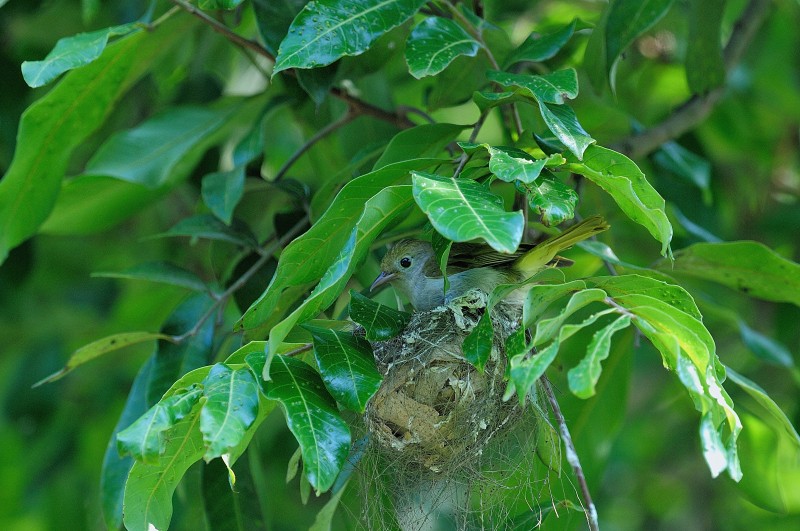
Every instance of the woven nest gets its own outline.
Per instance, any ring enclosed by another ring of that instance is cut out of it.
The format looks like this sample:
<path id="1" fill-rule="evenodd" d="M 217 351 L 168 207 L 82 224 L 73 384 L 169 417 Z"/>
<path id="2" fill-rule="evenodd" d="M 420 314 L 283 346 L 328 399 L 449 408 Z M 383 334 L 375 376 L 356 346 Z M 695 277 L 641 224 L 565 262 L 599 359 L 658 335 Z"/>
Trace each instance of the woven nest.
<path id="1" fill-rule="evenodd" d="M 519 308 L 500 304 L 491 311 L 494 334 L 492 352 L 482 373 L 465 360 L 462 349 L 463 340 L 474 328 L 486 310 L 487 296 L 476 289 L 446 306 L 415 314 L 402 335 L 392 340 L 373 344 L 376 360 L 385 380 L 370 403 L 366 413 L 366 424 L 371 438 L 383 452 L 389 454 L 394 462 L 401 462 L 409 467 L 438 473 L 474 461 L 473 457 L 478 457 L 492 438 L 508 429 L 522 413 L 517 400 L 503 401 L 506 360 L 504 350 L 505 339 L 519 326 Z"/>

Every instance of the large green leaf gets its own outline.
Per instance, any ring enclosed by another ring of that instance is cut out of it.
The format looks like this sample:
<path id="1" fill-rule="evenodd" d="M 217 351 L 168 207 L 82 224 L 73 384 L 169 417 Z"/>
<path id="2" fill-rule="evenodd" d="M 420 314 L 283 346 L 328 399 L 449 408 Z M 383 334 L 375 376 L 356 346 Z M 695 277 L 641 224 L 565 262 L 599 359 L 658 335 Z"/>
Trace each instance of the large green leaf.
<path id="1" fill-rule="evenodd" d="M 562 104 L 568 99 L 574 99 L 578 94 L 578 82 L 576 70 L 569 68 L 542 75 L 517 74 L 499 71 L 491 71 L 486 74 L 489 79 L 505 87 L 515 87 L 519 93 L 543 103 Z"/>
<path id="2" fill-rule="evenodd" d="M 493 344 L 494 332 L 490 314 L 490 309 L 487 308 L 472 331 L 463 339 L 462 350 L 465 358 L 480 371 L 482 371 L 491 354 Z"/>
<path id="3" fill-rule="evenodd" d="M 71 152 L 103 123 L 120 97 L 158 60 L 185 36 L 186 23 L 167 21 L 151 32 L 139 32 L 127 36 L 107 47 L 99 59 L 80 69 L 71 72 L 54 88 L 25 111 L 20 122 L 14 158 L 0 185 L 0 262 L 4 260 L 9 250 L 34 234 L 53 207 Z M 183 21 L 187 17 L 174 17 Z"/>
<path id="4" fill-rule="evenodd" d="M 364 205 L 362 214 L 341 250 L 339 255 L 332 263 L 309 296 L 288 316 L 271 329 L 269 337 L 269 353 L 275 353 L 289 332 L 295 325 L 309 320 L 332 304 L 341 293 L 356 268 L 366 256 L 372 243 L 383 230 L 393 223 L 413 205 L 410 185 L 387 187 L 371 198 Z M 269 379 L 270 355 L 265 365 L 264 379 Z"/>
<path id="5" fill-rule="evenodd" d="M 579 198 L 575 190 L 553 175 L 547 174 L 541 176 L 538 180 L 529 184 L 519 184 L 517 189 L 522 189 L 526 194 L 531 209 L 540 215 L 542 223 L 548 226 L 556 226 L 563 222 L 574 217 L 576 208 Z"/>
<path id="6" fill-rule="evenodd" d="M 271 380 L 263 383 L 266 396 L 280 403 L 285 412 L 288 426 L 299 443 L 302 454 L 304 471 L 309 481 L 318 493 L 328 490 L 333 484 L 347 457 L 351 441 L 349 428 L 338 412 L 335 401 L 327 391 L 319 375 L 308 365 L 298 360 L 284 356 L 275 356 L 272 363 Z"/>
<path id="7" fill-rule="evenodd" d="M 614 333 L 629 326 L 632 318 L 628 315 L 622 315 L 595 333 L 587 348 L 587 353 L 580 363 L 568 371 L 568 381 L 571 392 L 581 398 L 588 398 L 596 394 L 596 386 L 601 374 L 601 362 L 608 357 L 611 345 L 611 339 Z"/>
<path id="8" fill-rule="evenodd" d="M 329 64 L 344 56 L 358 55 L 367 50 L 373 41 L 391 29 L 406 21 L 424 4 L 426 0 L 365 0 L 355 3 L 332 0 L 316 0 L 306 5 L 293 21 L 289 29 L 287 37 L 281 42 L 274 69 L 274 74 L 289 68 L 313 68 Z"/>
<path id="9" fill-rule="evenodd" d="M 195 291 L 204 291 L 208 289 L 206 285 L 197 275 L 183 268 L 168 262 L 145 262 L 118 272 L 102 272 L 92 273 L 92 277 L 113 278 L 143 280 L 168 284 L 183 287 Z"/>
<path id="10" fill-rule="evenodd" d="M 206 448 L 204 457 L 206 461 L 230 453 L 232 449 L 238 446 L 244 438 L 247 431 L 255 422 L 259 408 L 258 385 L 252 373 L 245 367 L 234 369 L 225 364 L 217 363 L 204 381 L 204 395 L 206 400 L 200 413 L 200 428 Z"/>
<path id="11" fill-rule="evenodd" d="M 395 163 L 405 162 L 409 163 L 416 159 L 424 160 L 433 157 L 439 156 L 446 146 L 452 142 L 467 126 L 447 123 L 436 123 L 434 124 L 424 124 L 400 132 L 393 137 L 375 164 L 372 170 L 378 170 Z M 422 169 L 420 168 L 408 168 L 412 169 Z"/>
<path id="12" fill-rule="evenodd" d="M 47 84 L 65 72 L 93 62 L 101 55 L 111 37 L 126 35 L 137 29 L 137 23 L 128 23 L 88 33 L 83 33 L 59 39 L 52 51 L 41 61 L 24 61 L 21 67 L 24 80 L 30 87 L 39 87 Z"/>
<path id="13" fill-rule="evenodd" d="M 166 449 L 166 443 L 164 433 L 189 414 L 195 407 L 203 393 L 202 387 L 195 385 L 163 399 L 153 406 L 135 422 L 117 434 L 117 444 L 120 454 L 130 454 L 138 461 L 148 464 L 155 465 L 159 463 L 159 458 Z"/>
<path id="14" fill-rule="evenodd" d="M 416 26 L 410 35 L 406 43 L 405 56 L 411 75 L 418 79 L 440 73 L 458 56 L 463 55 L 474 57 L 480 49 L 480 43 L 471 36 L 457 23 L 453 20 L 439 17 L 430 17 L 425 19 Z"/>
<path id="15" fill-rule="evenodd" d="M 540 62 L 545 61 L 555 56 L 571 38 L 576 28 L 577 18 L 565 26 L 555 31 L 545 34 L 533 33 L 516 49 L 506 58 L 505 65 L 506 69 L 521 61 Z"/>
<path id="16" fill-rule="evenodd" d="M 241 102 L 234 100 L 214 109 L 203 107 L 180 107 L 172 108 L 146 121 L 133 129 L 115 134 L 102 145 L 88 163 L 86 169 L 87 174 L 109 176 L 155 189 L 165 184 L 170 178 L 174 167 L 193 149 L 208 143 L 210 136 L 221 128 L 240 108 Z"/>
<path id="17" fill-rule="evenodd" d="M 223 172 L 214 172 L 203 177 L 201 191 L 204 203 L 208 206 L 212 213 L 227 224 L 231 223 L 234 210 L 244 194 L 245 172 L 245 166 L 240 166 L 231 170 Z"/>
<path id="18" fill-rule="evenodd" d="M 349 332 L 342 332 L 315 326 L 303 325 L 313 336 L 314 352 L 322 379 L 330 392 L 339 403 L 350 410 L 363 413 L 368 402 L 381 385 L 382 377 L 376 367 L 371 345 L 368 341 Z"/>
<path id="19" fill-rule="evenodd" d="M 539 101 L 539 108 L 544 121 L 548 128 L 562 144 L 580 160 L 584 157 L 584 153 L 591 144 L 596 142 L 582 127 L 578 121 L 575 112 L 567 104 L 559 105 Z"/>
<path id="20" fill-rule="evenodd" d="M 349 315 L 352 320 L 364 327 L 368 341 L 385 341 L 398 335 L 405 327 L 411 317 L 409 313 L 399 311 L 372 300 L 351 289 L 350 293 L 351 299 L 349 306 Z"/>
<path id="21" fill-rule="evenodd" d="M 168 529 L 172 514 L 172 496 L 178 484 L 189 467 L 202 458 L 205 450 L 199 428 L 200 416 L 198 412 L 185 417 L 165 433 L 165 450 L 154 465 L 136 462 L 131 469 L 125 489 L 123 508 L 125 528 L 131 531 L 149 531 L 153 529 Z"/>
<path id="22" fill-rule="evenodd" d="M 338 255 L 363 212 L 365 203 L 387 186 L 407 182 L 410 170 L 423 169 L 439 162 L 439 159 L 415 159 L 395 163 L 353 179 L 344 186 L 328 209 L 307 232 L 297 238 L 283 250 L 273 279 L 261 297 L 246 311 L 239 324 L 243 329 L 253 329 L 269 319 L 285 290 L 294 286 L 299 286 L 319 280 Z"/>
<path id="23" fill-rule="evenodd" d="M 590 146 L 586 151 L 583 161 L 570 161 L 566 168 L 576 173 L 583 175 L 608 192 L 628 217 L 645 227 L 662 245 L 661 253 L 665 256 L 671 255 L 670 244 L 672 237 L 672 227 L 665 212 L 665 201 L 650 184 L 635 163 L 620 153 L 598 146 Z"/>
<path id="24" fill-rule="evenodd" d="M 685 64 L 687 81 L 691 92 L 702 94 L 720 86 L 724 83 L 726 74 L 722 46 L 722 23 L 726 0 L 690 0 L 690 8 L 688 16 L 689 26 L 689 34 L 687 44 Z"/>
<path id="25" fill-rule="evenodd" d="M 468 179 L 460 179 L 418 172 L 412 172 L 414 199 L 439 233 L 452 241 L 461 242 L 482 238 L 497 251 L 510 253 L 515 251 L 521 241 L 524 219 L 521 211 L 510 213 L 505 211 L 502 199 L 490 192 L 485 186 Z"/>
<path id="26" fill-rule="evenodd" d="M 748 241 L 716 243 L 697 243 L 676 253 L 674 265 L 662 264 L 658 267 L 670 273 L 680 273 L 716 282 L 738 290 L 746 295 L 777 302 L 789 302 L 800 306 L 800 265 L 784 258 L 761 243 Z"/>

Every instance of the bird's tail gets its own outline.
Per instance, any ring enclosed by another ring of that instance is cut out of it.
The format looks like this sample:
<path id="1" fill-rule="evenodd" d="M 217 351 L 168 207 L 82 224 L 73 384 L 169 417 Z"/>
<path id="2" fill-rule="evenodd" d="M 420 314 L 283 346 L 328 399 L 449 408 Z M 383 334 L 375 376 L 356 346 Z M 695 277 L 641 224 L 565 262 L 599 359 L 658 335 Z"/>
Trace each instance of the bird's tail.
<path id="1" fill-rule="evenodd" d="M 600 216 L 592 216 L 535 246 L 514 263 L 513 268 L 523 274 L 526 279 L 538 272 L 554 259 L 558 253 L 592 236 L 608 229 L 610 225 Z"/>

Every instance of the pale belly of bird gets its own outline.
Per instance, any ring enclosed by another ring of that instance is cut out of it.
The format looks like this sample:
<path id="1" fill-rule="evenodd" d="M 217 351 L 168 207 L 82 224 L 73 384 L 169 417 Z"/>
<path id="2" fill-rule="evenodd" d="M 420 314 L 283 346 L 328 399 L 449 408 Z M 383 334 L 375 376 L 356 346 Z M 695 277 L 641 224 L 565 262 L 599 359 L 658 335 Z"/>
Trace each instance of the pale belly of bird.
<path id="1" fill-rule="evenodd" d="M 462 296 L 472 289 L 479 289 L 490 295 L 497 285 L 518 282 L 522 280 L 518 273 L 508 270 L 500 270 L 488 267 L 472 269 L 449 275 L 449 288 L 445 294 L 443 278 L 427 278 L 418 286 L 413 286 L 416 292 L 412 298 L 416 303 L 414 308 L 418 311 L 426 311 L 449 303 L 454 299 Z M 527 290 L 519 288 L 504 298 L 505 302 L 513 304 L 523 304 Z"/>

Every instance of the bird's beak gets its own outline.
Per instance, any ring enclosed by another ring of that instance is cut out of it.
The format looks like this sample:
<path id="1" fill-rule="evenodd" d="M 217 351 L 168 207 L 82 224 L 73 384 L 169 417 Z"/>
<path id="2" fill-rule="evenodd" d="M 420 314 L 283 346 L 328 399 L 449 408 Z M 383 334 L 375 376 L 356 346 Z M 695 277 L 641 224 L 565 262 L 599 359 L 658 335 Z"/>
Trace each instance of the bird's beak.
<path id="1" fill-rule="evenodd" d="M 381 272 L 379 276 L 375 280 L 370 287 L 370 292 L 374 291 L 378 288 L 392 281 L 397 277 L 397 273 L 391 273 Z"/>

